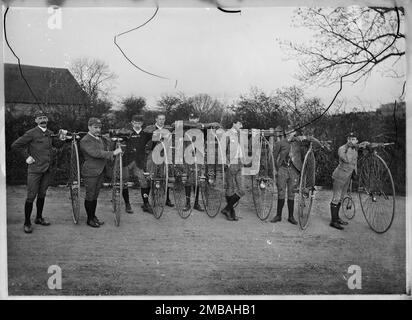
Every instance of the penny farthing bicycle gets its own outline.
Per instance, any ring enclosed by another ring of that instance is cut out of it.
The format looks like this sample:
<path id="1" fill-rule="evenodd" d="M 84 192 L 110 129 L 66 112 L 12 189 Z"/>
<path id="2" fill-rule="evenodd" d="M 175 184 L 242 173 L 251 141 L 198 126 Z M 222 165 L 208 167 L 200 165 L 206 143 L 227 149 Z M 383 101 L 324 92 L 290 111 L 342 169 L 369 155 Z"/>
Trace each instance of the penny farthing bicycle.
<path id="1" fill-rule="evenodd" d="M 224 152 L 220 137 L 223 132 L 216 129 L 220 128 L 220 125 L 212 123 L 204 125 L 204 141 L 203 164 L 199 166 L 202 174 L 198 175 L 199 179 L 200 192 L 202 197 L 202 201 L 207 215 L 211 218 L 216 217 L 222 206 L 225 193 L 225 173 Z"/>
<path id="2" fill-rule="evenodd" d="M 377 233 L 385 233 L 391 226 L 394 220 L 396 200 L 395 193 L 395 187 L 392 175 L 387 164 L 384 160 L 377 152 L 378 149 L 382 149 L 388 146 L 394 145 L 394 143 L 369 143 L 364 149 L 358 165 L 359 181 L 358 193 L 361 207 L 363 214 L 370 228 Z"/>
<path id="3" fill-rule="evenodd" d="M 274 130 L 260 130 L 259 139 L 259 147 L 254 156 L 257 159 L 253 159 L 258 163 L 257 174 L 252 176 L 252 194 L 254 205 L 258 218 L 263 221 L 267 219 L 269 216 L 273 207 L 273 201 L 276 193 L 275 164 L 273 156 Z M 252 129 L 252 142 L 253 140 L 253 131 Z M 252 161 L 252 167 L 253 165 L 253 160 Z"/>
<path id="4" fill-rule="evenodd" d="M 154 149 L 147 155 L 152 158 L 147 160 L 150 165 L 151 166 L 147 168 L 149 172 L 144 174 L 149 176 L 151 190 L 150 199 L 154 217 L 158 219 L 162 216 L 166 204 L 168 187 L 169 187 L 169 159 L 171 152 L 170 146 L 166 143 L 169 138 L 170 132 L 166 131 L 157 132 L 155 131 L 152 135 L 157 136 L 156 141 L 157 139 Z"/>
<path id="5" fill-rule="evenodd" d="M 114 221 L 116 226 L 120 226 L 121 212 L 121 201 L 123 189 L 123 157 L 122 152 L 115 156 L 112 172 L 112 179 L 111 183 L 112 191 L 112 208 L 114 215 Z M 110 138 L 113 143 L 115 143 L 115 149 L 122 147 L 126 147 L 121 142 L 125 139 L 115 131 L 110 131 Z"/>
<path id="6" fill-rule="evenodd" d="M 312 207 L 314 196 L 315 176 L 316 166 L 316 162 L 313 149 L 313 145 L 311 141 L 308 151 L 306 152 L 301 171 L 298 194 L 298 219 L 300 228 L 304 231 L 307 227 L 309 222 L 309 218 Z"/>
<path id="7" fill-rule="evenodd" d="M 78 224 L 80 216 L 81 200 L 81 185 L 80 164 L 79 155 L 78 142 L 83 135 L 87 134 L 87 132 L 66 132 L 66 141 L 70 141 L 70 153 L 68 183 L 72 208 L 72 217 L 74 224 Z"/>
<path id="8" fill-rule="evenodd" d="M 309 146 L 304 158 L 301 171 L 299 184 L 298 195 L 298 219 L 300 228 L 304 230 L 307 228 L 313 203 L 315 192 L 316 164 L 313 142 L 309 140 Z M 323 148 L 331 143 L 331 141 L 318 141 L 318 144 Z"/>
<path id="9" fill-rule="evenodd" d="M 186 186 L 190 186 L 190 188 L 196 190 L 198 183 L 198 166 L 195 158 L 196 154 L 196 150 L 191 136 L 185 131 L 184 136 L 176 139 L 174 132 L 169 137 L 168 145 L 170 145 L 172 150 L 171 154 L 173 161 L 170 161 L 169 168 L 168 186 L 172 189 L 174 197 L 176 209 L 181 218 L 186 219 L 189 217 L 192 211 L 192 206 L 190 206 L 189 210 L 185 210 L 187 198 L 186 197 Z M 193 159 L 188 159 L 188 153 L 190 153 Z M 193 163 L 185 163 L 189 161 L 193 160 Z M 179 157 L 180 161 L 176 161 Z"/>

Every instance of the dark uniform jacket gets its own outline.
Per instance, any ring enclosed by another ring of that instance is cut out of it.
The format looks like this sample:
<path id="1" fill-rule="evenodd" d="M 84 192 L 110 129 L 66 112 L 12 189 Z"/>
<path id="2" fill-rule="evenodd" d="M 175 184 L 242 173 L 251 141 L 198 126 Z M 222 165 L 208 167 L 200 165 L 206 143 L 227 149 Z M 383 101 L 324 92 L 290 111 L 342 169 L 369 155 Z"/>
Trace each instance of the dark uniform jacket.
<path id="1" fill-rule="evenodd" d="M 103 171 L 108 163 L 108 161 L 113 159 L 112 143 L 106 137 L 100 136 L 99 140 L 92 136 L 89 133 L 83 137 L 80 142 L 80 148 L 83 153 L 84 157 L 84 162 L 82 166 L 82 175 L 85 177 L 92 177 L 99 176 Z"/>
<path id="2" fill-rule="evenodd" d="M 285 139 L 275 142 L 273 154 L 275 162 L 276 170 L 278 170 L 280 166 L 284 165 L 288 165 L 292 164 L 298 171 L 301 171 L 303 163 L 303 157 L 305 154 L 305 149 L 309 145 L 310 141 L 316 145 L 320 145 L 317 139 L 309 136 L 297 136 L 293 137 L 291 141 Z"/>
<path id="3" fill-rule="evenodd" d="M 21 153 L 26 160 L 30 156 L 34 158 L 35 162 L 29 165 L 28 166 L 28 173 L 42 173 L 47 171 L 53 164 L 54 155 L 53 154 L 53 147 L 59 148 L 65 143 L 56 137 L 50 137 L 54 133 L 48 129 L 44 132 L 42 130 L 39 126 L 37 126 L 29 130 L 12 144 L 11 148 Z"/>
<path id="4" fill-rule="evenodd" d="M 152 133 L 147 132 L 142 129 L 138 134 L 133 128 L 128 127 L 122 130 L 125 134 L 125 140 L 126 148 L 124 149 L 123 160 L 123 165 L 128 166 L 131 162 L 135 161 L 137 168 L 144 169 L 146 156 L 145 153 L 145 148 L 147 144 L 152 138 Z"/>

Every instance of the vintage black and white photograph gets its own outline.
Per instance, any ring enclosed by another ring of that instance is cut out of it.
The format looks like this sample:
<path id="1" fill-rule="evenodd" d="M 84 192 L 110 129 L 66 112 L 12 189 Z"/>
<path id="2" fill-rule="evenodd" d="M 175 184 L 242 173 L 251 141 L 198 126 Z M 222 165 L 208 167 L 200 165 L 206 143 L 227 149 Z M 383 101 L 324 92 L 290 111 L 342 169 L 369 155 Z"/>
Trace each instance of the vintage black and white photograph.
<path id="1" fill-rule="evenodd" d="M 411 87 L 407 80 L 408 45 L 406 35 L 410 3 L 389 1 L 311 3 L 309 7 L 297 1 L 287 5 L 276 1 L 161 1 L 121 1 L 121 6 L 109 1 L 95 1 L 87 6 L 71 0 L 26 1 L 2 1 L 4 104 L 0 110 L 3 114 L 5 163 L 2 167 L 6 189 L 5 221 L 7 297 L 98 296 L 172 297 L 287 296 L 386 295 L 405 297 L 410 294 L 407 273 L 408 226 L 407 209 L 407 99 Z"/>

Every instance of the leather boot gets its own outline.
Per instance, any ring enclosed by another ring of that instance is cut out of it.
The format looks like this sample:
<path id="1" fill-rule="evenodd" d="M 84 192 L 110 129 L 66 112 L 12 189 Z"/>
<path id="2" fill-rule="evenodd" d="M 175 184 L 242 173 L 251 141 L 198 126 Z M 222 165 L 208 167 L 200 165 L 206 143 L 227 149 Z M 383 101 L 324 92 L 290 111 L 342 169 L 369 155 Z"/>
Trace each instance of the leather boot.
<path id="1" fill-rule="evenodd" d="M 99 220 L 96 215 L 97 200 L 95 200 L 91 203 L 93 203 L 92 211 L 93 215 L 93 219 L 96 223 L 100 225 L 100 226 L 104 224 L 104 222 Z"/>
<path id="2" fill-rule="evenodd" d="M 194 209 L 201 212 L 204 212 L 204 210 L 199 203 L 199 195 L 200 189 L 198 186 L 196 189 L 195 196 Z"/>
<path id="3" fill-rule="evenodd" d="M 166 201 L 165 205 L 170 207 L 174 207 L 174 205 L 171 201 L 169 196 L 169 192 L 170 188 L 167 188 L 167 194 Z"/>
<path id="4" fill-rule="evenodd" d="M 125 202 L 125 211 L 130 214 L 133 214 L 133 211 L 130 204 L 129 196 L 129 192 L 128 188 L 123 188 L 122 193 L 123 198 Z"/>
<path id="5" fill-rule="evenodd" d="M 189 211 L 191 208 L 190 202 L 191 198 L 191 186 L 185 186 L 186 202 L 186 204 L 184 208 L 183 207 L 183 211 Z"/>
<path id="6" fill-rule="evenodd" d="M 339 207 L 337 204 L 330 203 L 331 217 L 331 219 L 330 226 L 339 230 L 343 230 L 344 229 L 337 221 L 338 217 L 338 213 Z"/>
<path id="7" fill-rule="evenodd" d="M 93 220 L 93 201 L 84 200 L 84 206 L 86 211 L 87 217 L 87 225 L 92 226 L 90 227 L 97 228 L 101 226 Z"/>
<path id="8" fill-rule="evenodd" d="M 142 208 L 144 212 L 149 212 L 147 213 L 153 214 L 153 211 L 149 203 L 149 200 L 150 188 L 141 188 L 141 193 L 143 201 L 143 206 L 140 208 Z"/>
<path id="9" fill-rule="evenodd" d="M 226 196 L 226 200 L 227 204 L 221 211 L 221 213 L 225 215 L 227 219 L 227 220 L 232 221 L 231 207 L 230 209 L 229 205 L 231 197 L 230 196 Z"/>
<path id="10" fill-rule="evenodd" d="M 297 225 L 297 221 L 295 220 L 293 215 L 294 213 L 294 200 L 289 199 L 287 200 L 288 212 L 289 216 L 288 219 L 289 222 L 295 225 Z"/>
<path id="11" fill-rule="evenodd" d="M 24 212 L 25 216 L 24 227 L 24 232 L 27 233 L 32 233 L 31 218 L 30 219 L 33 206 L 33 203 L 31 202 L 26 201 L 25 204 Z"/>
<path id="12" fill-rule="evenodd" d="M 236 213 L 233 207 L 240 199 L 240 197 L 236 194 L 234 194 L 230 199 L 229 205 L 230 207 L 230 215 L 233 221 L 238 221 L 238 216 L 237 218 Z"/>
<path id="13" fill-rule="evenodd" d="M 278 199 L 277 204 L 277 213 L 275 217 L 271 220 L 270 221 L 270 222 L 275 223 L 281 221 L 282 217 L 282 212 L 285 201 L 285 199 Z"/>
<path id="14" fill-rule="evenodd" d="M 339 213 L 341 205 L 341 202 L 338 203 L 337 216 L 337 222 L 342 225 L 348 225 L 348 222 L 345 221 L 341 219 L 340 220 Z"/>

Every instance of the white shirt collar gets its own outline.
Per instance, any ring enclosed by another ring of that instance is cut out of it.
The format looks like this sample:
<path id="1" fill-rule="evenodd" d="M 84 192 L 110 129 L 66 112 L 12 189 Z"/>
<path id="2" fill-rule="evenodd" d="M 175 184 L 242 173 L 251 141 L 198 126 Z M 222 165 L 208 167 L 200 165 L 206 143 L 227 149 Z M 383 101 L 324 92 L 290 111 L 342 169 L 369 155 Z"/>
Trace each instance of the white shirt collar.
<path id="1" fill-rule="evenodd" d="M 40 126 L 37 126 L 44 132 L 48 131 L 47 130 L 47 128 L 44 128 Z"/>
<path id="2" fill-rule="evenodd" d="M 138 132 L 134 127 L 133 129 L 137 135 L 138 134 L 143 130 L 141 128 Z"/>
<path id="3" fill-rule="evenodd" d="M 100 138 L 94 135 L 89 132 L 88 133 L 88 134 L 97 140 L 100 140 Z"/>
<path id="4" fill-rule="evenodd" d="M 160 127 L 156 122 L 155 125 L 158 129 L 163 129 L 163 127 Z"/>

